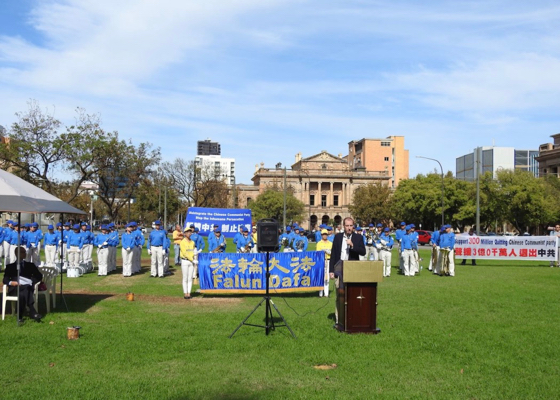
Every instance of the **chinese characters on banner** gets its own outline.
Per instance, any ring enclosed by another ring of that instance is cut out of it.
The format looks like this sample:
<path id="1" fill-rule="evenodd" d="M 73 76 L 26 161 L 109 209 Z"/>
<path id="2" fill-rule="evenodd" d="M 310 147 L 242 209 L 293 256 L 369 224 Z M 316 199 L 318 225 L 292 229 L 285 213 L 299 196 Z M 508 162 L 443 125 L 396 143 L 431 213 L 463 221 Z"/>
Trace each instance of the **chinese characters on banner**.
<path id="1" fill-rule="evenodd" d="M 199 257 L 199 267 L 200 289 L 201 293 L 265 293 L 266 285 L 266 253 L 201 253 Z M 269 265 L 270 277 L 270 292 L 285 292 L 315 290 L 319 290 L 323 288 L 325 274 L 324 267 L 325 260 L 323 252 L 308 252 L 270 253 Z"/>
<path id="2" fill-rule="evenodd" d="M 455 252 L 456 258 L 475 259 L 491 259 L 514 260 L 545 261 L 555 261 L 557 258 L 557 238 L 549 236 L 516 236 L 512 237 L 502 236 L 471 236 L 465 235 L 456 235 Z"/>
<path id="3" fill-rule="evenodd" d="M 199 229 L 199 234 L 203 236 L 208 236 L 209 232 L 213 231 L 214 225 L 218 225 L 223 236 L 227 238 L 233 238 L 239 230 L 239 227 L 246 227 L 251 232 L 252 214 L 250 209 L 225 209 L 211 208 L 189 207 L 185 223 L 185 227 L 192 224 Z"/>

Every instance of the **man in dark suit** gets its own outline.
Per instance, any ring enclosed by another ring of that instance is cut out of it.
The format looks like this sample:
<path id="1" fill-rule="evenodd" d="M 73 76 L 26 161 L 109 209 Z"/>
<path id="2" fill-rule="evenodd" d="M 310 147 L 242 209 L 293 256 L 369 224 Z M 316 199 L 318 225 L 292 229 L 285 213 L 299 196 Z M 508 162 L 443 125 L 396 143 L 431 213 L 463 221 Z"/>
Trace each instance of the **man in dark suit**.
<path id="1" fill-rule="evenodd" d="M 339 233 L 335 235 L 333 242 L 329 267 L 331 278 L 339 277 L 337 272 L 335 275 L 334 267 L 339 260 L 359 260 L 359 256 L 365 256 L 366 252 L 365 246 L 363 240 L 363 236 L 353 232 L 354 226 L 354 220 L 350 217 L 348 217 L 343 220 L 344 231 L 343 233 Z"/>
<path id="2" fill-rule="evenodd" d="M 335 285 L 337 295 L 335 298 L 335 317 L 336 321 L 335 328 L 338 328 L 338 311 L 340 306 L 338 297 L 338 291 L 343 278 L 342 271 L 335 273 L 334 268 L 338 261 L 354 260 L 359 261 L 359 256 L 365 256 L 366 250 L 364 243 L 363 236 L 353 232 L 354 228 L 354 221 L 350 216 L 344 219 L 343 224 L 344 232 L 336 234 L 333 240 L 333 242 L 329 267 L 330 277 L 335 278 L 336 276 Z"/>
<path id="3" fill-rule="evenodd" d="M 38 314 L 34 306 L 34 288 L 36 283 L 42 281 L 42 275 L 34 263 L 25 261 L 26 251 L 24 247 L 18 247 L 16 250 L 16 260 L 20 260 L 19 281 L 18 278 L 18 261 L 12 263 L 7 265 L 3 279 L 3 283 L 9 287 L 7 295 L 16 296 L 19 285 L 19 317 L 21 322 L 27 305 L 29 309 L 29 316 L 37 321 L 41 320 L 42 316 Z"/>

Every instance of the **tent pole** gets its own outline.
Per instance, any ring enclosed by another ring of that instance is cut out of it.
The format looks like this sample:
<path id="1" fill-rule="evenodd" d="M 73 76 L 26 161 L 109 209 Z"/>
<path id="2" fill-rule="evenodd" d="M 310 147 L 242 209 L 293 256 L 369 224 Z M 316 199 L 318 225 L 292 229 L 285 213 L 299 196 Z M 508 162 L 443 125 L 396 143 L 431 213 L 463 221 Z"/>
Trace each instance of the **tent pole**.
<path id="1" fill-rule="evenodd" d="M 60 259 L 60 266 L 61 264 L 60 273 L 60 294 L 62 301 L 64 304 L 67 312 L 69 312 L 69 310 L 63 294 L 63 262 L 64 244 L 63 237 L 64 225 L 63 221 L 64 221 L 63 213 L 60 214 L 61 222 L 62 226 L 61 227 L 61 235 L 60 240 L 61 244 Z"/>
<path id="2" fill-rule="evenodd" d="M 17 323 L 20 327 L 20 318 L 23 316 L 20 316 L 20 285 L 19 287 L 20 280 L 20 261 L 21 263 L 19 252 L 19 248 L 21 245 L 21 211 L 18 214 L 18 235 L 17 246 L 14 253 L 16 253 L 17 273 L 17 300 L 16 304 L 17 308 Z M 10 250 L 11 253 L 11 247 Z"/>

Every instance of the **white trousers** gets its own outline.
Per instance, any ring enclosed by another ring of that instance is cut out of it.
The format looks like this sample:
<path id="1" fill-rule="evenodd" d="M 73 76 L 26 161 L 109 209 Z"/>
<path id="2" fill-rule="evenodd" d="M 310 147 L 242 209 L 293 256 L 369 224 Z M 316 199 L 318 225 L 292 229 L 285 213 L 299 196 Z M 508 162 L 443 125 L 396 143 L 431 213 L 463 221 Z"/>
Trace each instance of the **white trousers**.
<path id="1" fill-rule="evenodd" d="M 80 263 L 91 265 L 92 261 L 92 258 L 93 244 L 84 244 L 82 250 L 80 259 Z"/>
<path id="2" fill-rule="evenodd" d="M 190 295 L 192 288 L 194 272 L 194 266 L 193 262 L 185 259 L 181 259 L 182 278 L 183 294 Z"/>
<path id="3" fill-rule="evenodd" d="M 330 280 L 329 267 L 329 262 L 330 260 L 325 259 L 324 272 L 324 285 L 323 290 L 320 291 L 320 296 L 323 296 L 328 297 L 329 295 L 329 284 Z"/>
<path id="4" fill-rule="evenodd" d="M 50 267 L 54 267 L 55 266 L 57 261 L 56 258 L 57 250 L 57 246 L 53 245 L 46 245 L 45 248 L 45 255 L 46 265 Z"/>
<path id="5" fill-rule="evenodd" d="M 409 249 L 405 249 L 402 253 L 403 267 L 403 271 L 405 276 L 414 276 L 413 264 L 414 260 L 414 254 L 413 250 Z"/>
<path id="6" fill-rule="evenodd" d="M 80 255 L 81 251 L 78 246 L 71 246 L 70 249 L 66 249 L 68 254 L 68 258 L 69 266 L 74 267 L 78 267 L 80 264 Z"/>
<path id="7" fill-rule="evenodd" d="M 110 272 L 114 270 L 116 270 L 116 247 L 114 246 L 109 246 L 108 249 L 108 259 L 107 263 L 108 267 L 108 272 Z"/>
<path id="8" fill-rule="evenodd" d="M 108 248 L 99 248 L 98 251 L 98 275 L 107 275 L 108 269 Z"/>
<path id="9" fill-rule="evenodd" d="M 151 246 L 151 275 L 154 276 L 159 275 L 161 278 L 164 274 L 163 261 L 163 247 L 157 247 Z"/>
<path id="10" fill-rule="evenodd" d="M 12 263 L 12 253 L 11 244 L 5 241 L 3 243 L 4 261 L 4 267 L 5 269 L 6 265 Z"/>
<path id="11" fill-rule="evenodd" d="M 391 275 L 391 268 L 392 252 L 389 250 L 380 250 L 380 261 L 383 261 L 384 269 L 383 276 L 388 277 Z"/>
<path id="12" fill-rule="evenodd" d="M 131 276 L 132 274 L 132 266 L 134 251 L 133 249 L 129 250 L 122 248 L 123 270 L 122 274 L 124 275 L 122 276 Z"/>
<path id="13" fill-rule="evenodd" d="M 367 250 L 366 255 L 366 260 L 376 261 L 380 260 L 380 256 L 379 251 L 375 246 L 367 246 L 366 249 Z M 374 258 L 369 258 L 372 257 Z"/>
<path id="14" fill-rule="evenodd" d="M 39 247 L 30 247 L 28 250 L 27 256 L 29 259 L 27 260 L 33 263 L 37 266 L 41 265 L 40 264 L 40 254 Z"/>
<path id="15" fill-rule="evenodd" d="M 169 271 L 169 252 L 166 252 L 164 249 L 163 253 L 163 257 L 164 273 L 168 273 Z"/>

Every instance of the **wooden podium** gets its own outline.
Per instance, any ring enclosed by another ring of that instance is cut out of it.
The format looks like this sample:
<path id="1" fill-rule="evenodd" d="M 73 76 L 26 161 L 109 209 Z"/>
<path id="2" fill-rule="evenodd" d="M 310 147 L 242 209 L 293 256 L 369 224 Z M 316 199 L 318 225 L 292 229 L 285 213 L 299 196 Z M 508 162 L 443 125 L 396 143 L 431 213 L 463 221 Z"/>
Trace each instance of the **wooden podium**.
<path id="1" fill-rule="evenodd" d="M 376 325 L 377 309 L 377 284 L 383 280 L 383 261 L 344 261 L 340 260 L 335 266 L 335 272 L 341 277 L 339 281 L 339 286 L 336 291 L 336 305 L 338 312 L 338 323 L 335 327 L 340 331 L 351 333 L 371 333 L 376 334 L 380 332 Z"/>

